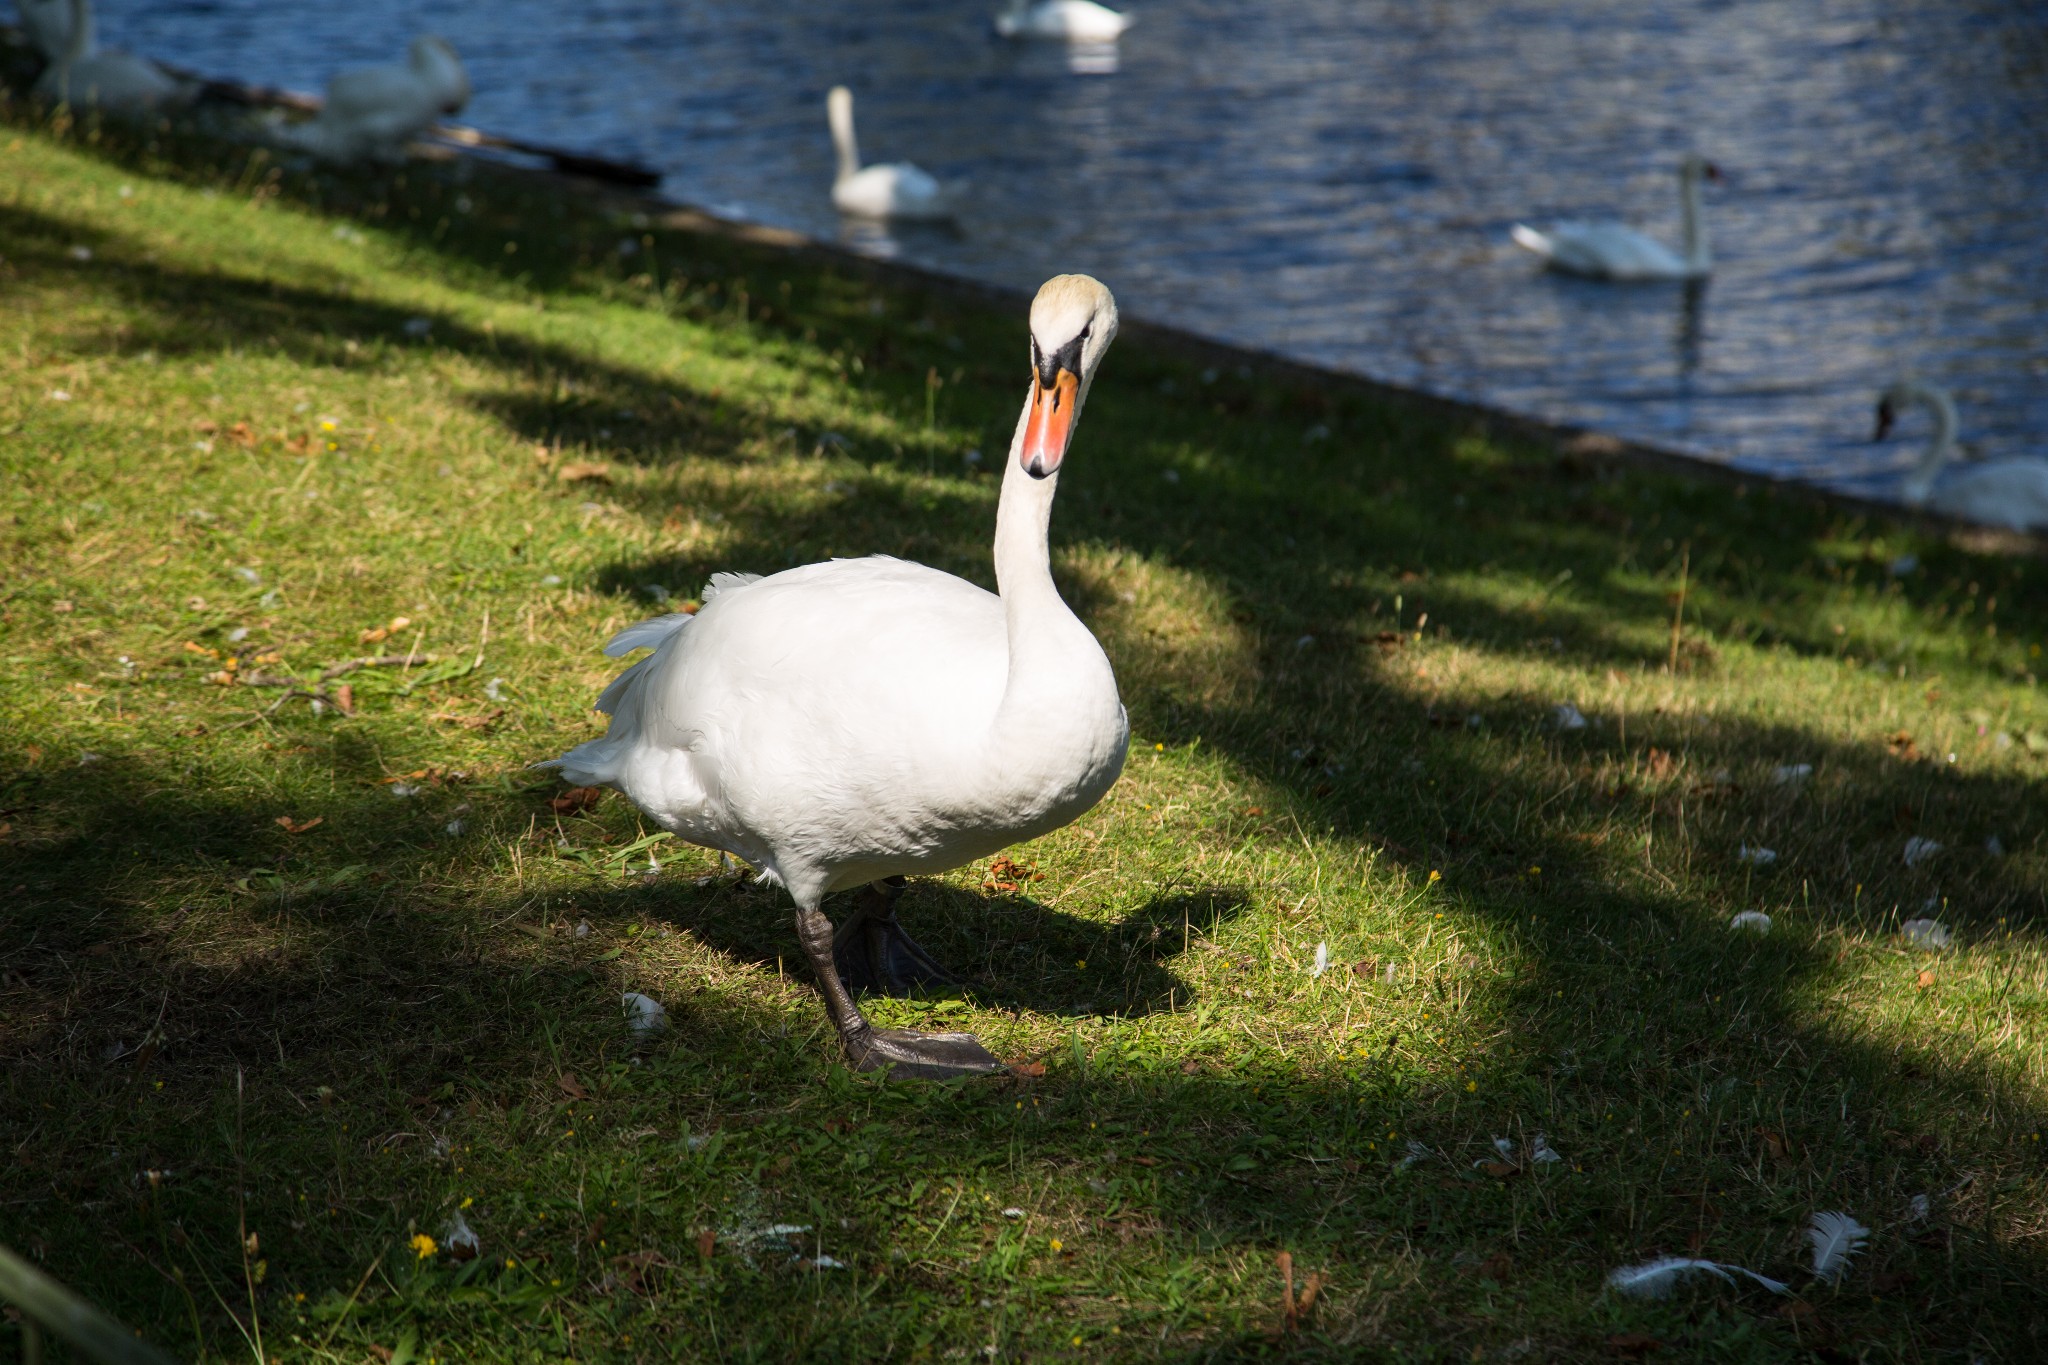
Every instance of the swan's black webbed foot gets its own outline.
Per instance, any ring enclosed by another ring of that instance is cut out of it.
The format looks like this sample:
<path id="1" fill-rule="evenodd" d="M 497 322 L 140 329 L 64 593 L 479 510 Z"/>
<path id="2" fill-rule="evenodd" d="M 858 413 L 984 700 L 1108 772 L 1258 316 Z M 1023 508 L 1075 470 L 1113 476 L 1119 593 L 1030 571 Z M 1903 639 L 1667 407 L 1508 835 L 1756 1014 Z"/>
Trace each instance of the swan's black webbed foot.
<path id="1" fill-rule="evenodd" d="M 835 966 L 843 983 L 852 993 L 871 992 L 891 996 L 908 996 L 921 988 L 959 984 L 958 979 L 933 960 L 905 931 L 896 916 L 895 904 L 906 886 L 902 876 L 864 886 L 856 895 L 853 911 L 837 930 L 834 941 Z"/>
<path id="2" fill-rule="evenodd" d="M 939 1080 L 1000 1073 L 1008 1068 L 984 1048 L 972 1034 L 962 1033 L 927 1034 L 897 1029 L 869 1029 L 841 1034 L 856 1070 L 866 1072 L 887 1070 L 893 1079 Z"/>
<path id="3" fill-rule="evenodd" d="M 819 979 L 819 988 L 845 1051 L 858 1071 L 886 1071 L 892 1078 L 938 1080 L 998 1073 L 1007 1069 L 971 1035 L 962 1033 L 922 1034 L 907 1030 L 875 1029 L 864 1019 L 837 967 L 838 938 L 830 921 L 820 911 L 799 906 L 796 916 L 797 933 Z M 877 893 L 886 911 L 901 883 Z M 864 946 L 864 936 L 852 940 Z"/>

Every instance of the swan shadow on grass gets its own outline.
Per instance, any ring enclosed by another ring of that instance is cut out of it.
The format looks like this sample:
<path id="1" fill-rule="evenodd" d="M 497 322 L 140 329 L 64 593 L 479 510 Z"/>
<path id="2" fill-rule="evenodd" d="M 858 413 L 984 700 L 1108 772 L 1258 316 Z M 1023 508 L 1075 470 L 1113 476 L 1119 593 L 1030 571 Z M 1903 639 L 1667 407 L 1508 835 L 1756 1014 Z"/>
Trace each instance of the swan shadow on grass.
<path id="1" fill-rule="evenodd" d="M 897 907 L 904 925 L 938 962 L 961 979 L 958 991 L 986 1007 L 1061 1015 L 1139 1017 L 1189 1005 L 1193 989 L 1166 961 L 1253 907 L 1250 895 L 1239 887 L 1210 886 L 1158 895 L 1112 923 L 1063 914 L 1022 894 L 976 892 L 935 882 L 912 880 Z M 651 912 L 729 957 L 806 978 L 801 949 L 791 930 L 791 908 L 786 893 L 747 881 L 726 881 L 669 895 Z M 825 911 L 837 923 L 850 912 L 852 892 L 830 898 Z"/>

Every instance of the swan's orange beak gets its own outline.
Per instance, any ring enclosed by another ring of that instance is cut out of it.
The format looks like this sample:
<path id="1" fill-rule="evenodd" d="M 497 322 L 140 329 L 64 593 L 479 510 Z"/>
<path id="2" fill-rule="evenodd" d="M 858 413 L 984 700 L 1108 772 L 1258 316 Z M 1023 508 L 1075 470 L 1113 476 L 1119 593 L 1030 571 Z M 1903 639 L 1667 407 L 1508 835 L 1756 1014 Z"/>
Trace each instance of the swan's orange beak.
<path id="1" fill-rule="evenodd" d="M 1043 383 L 1040 375 L 1034 373 L 1032 396 L 1020 458 L 1023 469 L 1034 478 L 1044 478 L 1058 471 L 1071 438 L 1079 380 L 1074 372 L 1062 365 L 1055 371 L 1051 384 Z"/>

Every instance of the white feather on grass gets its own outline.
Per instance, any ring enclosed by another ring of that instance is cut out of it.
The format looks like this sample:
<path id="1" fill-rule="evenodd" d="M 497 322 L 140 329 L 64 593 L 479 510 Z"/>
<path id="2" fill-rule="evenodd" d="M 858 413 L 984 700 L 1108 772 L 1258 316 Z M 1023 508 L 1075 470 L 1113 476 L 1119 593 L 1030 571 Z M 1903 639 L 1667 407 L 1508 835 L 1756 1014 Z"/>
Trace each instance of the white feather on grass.
<path id="1" fill-rule="evenodd" d="M 661 1004 L 650 997 L 638 992 L 626 992 L 621 997 L 621 1007 L 630 1033 L 637 1039 L 648 1039 L 666 1029 L 668 1022 L 667 1012 Z"/>
<path id="2" fill-rule="evenodd" d="M 1839 1281 L 1848 1270 L 1850 1260 L 1859 1254 L 1870 1231 L 1848 1214 L 1839 1212 L 1821 1212 L 1812 1215 L 1807 1236 L 1812 1248 L 1813 1272 L 1816 1278 L 1832 1283 Z"/>
<path id="3" fill-rule="evenodd" d="M 1639 1265 L 1617 1268 L 1608 1275 L 1607 1284 L 1618 1292 L 1631 1297 L 1651 1299 L 1666 1298 L 1686 1277 L 1700 1273 L 1709 1273 L 1729 1283 L 1735 1283 L 1733 1272 L 1747 1277 L 1771 1292 L 1782 1294 L 1788 1291 L 1788 1286 L 1740 1266 L 1707 1260 L 1673 1256 L 1660 1258 Z"/>
<path id="4" fill-rule="evenodd" d="M 1942 851 L 1943 845 L 1935 840 L 1918 836 L 1907 839 L 1903 849 L 1903 861 L 1908 868 L 1917 867 L 1920 863 Z"/>
<path id="5" fill-rule="evenodd" d="M 1928 949 L 1943 949 L 1949 947 L 1954 939 L 1952 933 L 1942 922 L 1929 918 L 1917 918 L 1901 924 L 1901 934 L 1912 946 Z"/>
<path id="6" fill-rule="evenodd" d="M 1761 935 L 1768 934 L 1772 927 L 1772 918 L 1764 912 L 1752 910 L 1739 913 L 1730 920 L 1729 927 L 1735 930 L 1749 930 Z"/>
<path id="7" fill-rule="evenodd" d="M 1317 942 L 1311 972 L 1312 978 L 1319 978 L 1327 969 L 1329 961 L 1329 954 L 1326 942 Z"/>
<path id="8" fill-rule="evenodd" d="M 1416 1139 L 1409 1139 L 1406 1144 L 1406 1154 L 1398 1164 L 1398 1168 L 1406 1169 L 1416 1164 L 1433 1159 L 1436 1153 Z"/>

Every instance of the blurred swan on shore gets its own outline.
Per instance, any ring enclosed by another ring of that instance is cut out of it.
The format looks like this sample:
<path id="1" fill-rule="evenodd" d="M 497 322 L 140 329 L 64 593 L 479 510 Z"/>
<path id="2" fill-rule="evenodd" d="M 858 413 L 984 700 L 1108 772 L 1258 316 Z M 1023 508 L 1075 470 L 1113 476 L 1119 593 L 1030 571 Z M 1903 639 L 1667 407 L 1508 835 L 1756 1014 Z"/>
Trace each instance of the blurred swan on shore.
<path id="1" fill-rule="evenodd" d="M 1091 0 L 1013 0 L 994 20 L 995 31 L 1003 38 L 1030 38 L 1085 42 L 1111 42 L 1133 23 L 1130 17 Z"/>
<path id="2" fill-rule="evenodd" d="M 403 62 L 343 71 L 330 78 L 321 110 L 313 120 L 281 129 L 282 141 L 327 159 L 344 162 L 371 159 L 402 160 L 407 145 L 444 117 L 458 113 L 471 96 L 471 85 L 453 47 L 440 37 L 422 36 L 413 41 Z"/>
<path id="3" fill-rule="evenodd" d="M 59 47 L 33 88 L 37 96 L 78 109 L 94 109 L 117 114 L 142 114 L 181 102 L 188 93 L 183 85 L 151 61 L 123 51 L 98 49 L 90 0 L 69 0 L 68 16 Z M 38 21 L 49 31 L 54 31 L 53 6 L 38 6 Z"/>
<path id="4" fill-rule="evenodd" d="M 1908 473 L 1901 486 L 1902 500 L 1910 507 L 1926 507 L 1978 523 L 2018 531 L 2048 528 L 2048 462 L 2025 458 L 1996 461 L 1968 468 L 1936 489 L 1938 473 L 1953 454 L 1959 428 L 1954 402 L 1948 392 L 1938 386 L 1903 380 L 1888 386 L 1879 399 L 1875 440 L 1885 439 L 1903 410 L 1916 406 L 1927 408 L 1934 418 L 1934 429 L 1920 463 Z"/>
<path id="5" fill-rule="evenodd" d="M 944 184 L 915 164 L 904 162 L 861 166 L 854 128 L 852 94 L 846 86 L 836 86 L 828 93 L 828 119 L 837 157 L 837 171 L 832 190 L 832 203 L 843 213 L 870 218 L 935 221 L 952 218 L 958 197 L 958 188 Z"/>
<path id="6" fill-rule="evenodd" d="M 1683 255 L 1636 229 L 1614 222 L 1561 222 L 1545 232 L 1517 223 L 1510 232 L 1514 242 L 1538 255 L 1551 270 L 1618 282 L 1703 279 L 1713 271 L 1701 200 L 1702 183 L 1722 179 L 1717 168 L 1697 154 L 1688 154 L 1680 164 Z"/>

